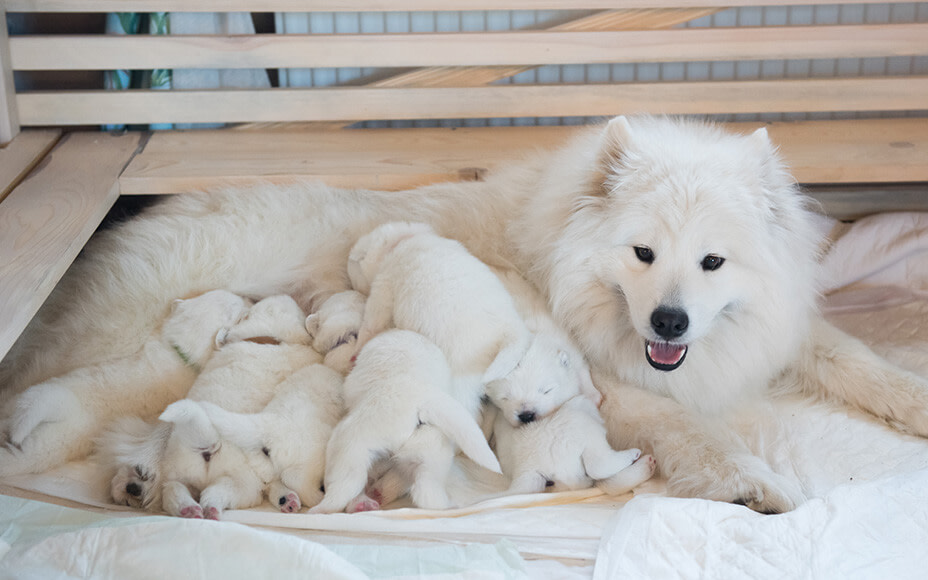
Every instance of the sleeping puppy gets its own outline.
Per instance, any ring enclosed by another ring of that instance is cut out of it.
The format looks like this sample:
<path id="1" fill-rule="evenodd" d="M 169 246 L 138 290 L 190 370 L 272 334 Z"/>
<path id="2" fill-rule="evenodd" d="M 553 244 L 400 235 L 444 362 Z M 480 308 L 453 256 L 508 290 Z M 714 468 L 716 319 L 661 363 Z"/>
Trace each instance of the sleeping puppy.
<path id="1" fill-rule="evenodd" d="M 254 505 L 255 497 L 247 476 L 229 477 L 223 472 L 233 470 L 228 466 L 249 465 L 246 456 L 233 443 L 225 444 L 204 413 L 194 413 L 182 406 L 162 415 L 160 422 L 152 424 L 136 418 L 121 419 L 99 440 L 99 456 L 115 473 L 112 479 L 111 492 L 116 503 L 155 509 L 162 507 L 172 515 L 188 517 L 218 517 L 224 508 Z M 310 338 L 304 327 L 305 315 L 290 296 L 275 296 L 258 301 L 239 323 L 219 334 L 220 348 L 205 366 L 186 397 L 195 401 L 209 401 L 235 412 L 252 413 L 263 409 L 276 394 L 279 384 L 297 369 L 320 362 L 322 357 L 309 346 Z M 202 495 L 198 506 L 190 491 L 201 492 L 207 485 L 221 479 L 221 483 L 204 506 Z M 207 468 L 219 455 L 223 455 L 220 467 Z"/>
<path id="2" fill-rule="evenodd" d="M 374 336 L 360 351 L 354 368 L 345 379 L 344 392 L 347 414 L 335 428 L 326 450 L 325 494 L 321 503 L 311 509 L 309 513 L 332 513 L 341 511 L 364 491 L 372 465 L 378 459 L 389 458 L 393 468 L 407 474 L 411 482 L 409 493 L 414 504 L 422 508 L 443 509 L 452 506 L 444 486 L 455 455 L 455 445 L 479 465 L 499 473 L 500 468 L 479 427 L 468 410 L 451 396 L 452 382 L 451 370 L 444 355 L 436 345 L 418 333 L 402 330 L 391 330 Z"/>
<path id="3" fill-rule="evenodd" d="M 515 428 L 502 414 L 497 416 L 494 428 L 495 449 L 504 473 L 512 481 L 506 494 L 534 493 L 544 491 L 561 491 L 585 489 L 596 485 L 611 495 L 620 495 L 652 477 L 656 464 L 650 456 L 641 457 L 638 449 L 615 451 L 608 445 L 604 423 L 595 405 L 586 397 L 579 395 L 567 401 L 548 417 Z"/>
<path id="4" fill-rule="evenodd" d="M 334 294 L 324 301 L 317 310 L 306 317 L 306 328 L 313 340 L 313 348 L 325 357 L 324 364 L 344 374 L 349 373 L 358 348 L 357 340 L 365 306 L 365 295 L 352 289 Z"/>
<path id="5" fill-rule="evenodd" d="M 304 506 L 314 506 L 323 498 L 325 451 L 333 429 L 344 413 L 342 390 L 343 377 L 340 373 L 326 366 L 315 364 L 296 371 L 279 386 L 278 393 L 260 413 L 249 414 L 232 412 L 210 402 L 179 401 L 173 405 L 198 405 L 203 409 L 223 440 L 230 442 L 244 450 L 252 467 L 266 481 L 271 481 L 267 493 L 271 502 L 285 512 L 297 512 Z"/>
<path id="6" fill-rule="evenodd" d="M 36 472 L 49 468 L 60 461 L 55 452 L 66 441 L 87 440 L 88 446 L 77 448 L 66 459 L 87 455 L 92 445 L 92 439 L 104 425 L 123 414 L 130 401 L 133 409 L 144 408 L 143 419 L 153 419 L 171 402 L 185 396 L 200 370 L 212 356 L 221 330 L 239 322 L 252 302 L 224 290 L 214 290 L 190 299 L 173 301 L 172 309 L 160 327 L 135 355 L 81 368 L 30 387 L 5 410 L 3 428 L 7 449 L 0 449 L 0 474 L 23 471 L 18 466 L 27 458 Z"/>
<path id="7" fill-rule="evenodd" d="M 380 226 L 358 240 L 349 254 L 348 274 L 354 289 L 368 295 L 357 343 L 360 349 L 377 334 L 393 326 L 421 334 L 437 345 L 446 357 L 454 379 L 453 394 L 473 418 L 478 418 L 486 382 L 503 377 L 516 367 L 529 346 L 531 335 L 504 286 L 488 267 L 471 254 L 458 242 L 438 236 L 429 226 L 421 223 L 393 222 Z"/>

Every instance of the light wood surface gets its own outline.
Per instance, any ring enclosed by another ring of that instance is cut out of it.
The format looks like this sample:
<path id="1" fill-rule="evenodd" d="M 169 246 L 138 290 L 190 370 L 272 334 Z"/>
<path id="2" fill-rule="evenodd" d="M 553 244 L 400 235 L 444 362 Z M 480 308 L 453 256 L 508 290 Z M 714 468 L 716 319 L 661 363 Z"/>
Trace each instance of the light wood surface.
<path id="1" fill-rule="evenodd" d="M 0 37 L 0 145 L 4 145 L 12 140 L 20 130 L 15 92 L 15 88 L 10 53 L 7 47 L 9 41 L 6 23 L 6 14 L 2 2 L 0 2 Z"/>
<path id="2" fill-rule="evenodd" d="M 81 249 L 118 196 L 118 176 L 138 147 L 139 133 L 116 137 L 100 133 L 78 133 L 65 137 L 49 155 L 47 161 L 31 173 L 0 205 L 0 342 L 0 358 L 6 353 Z"/>
<path id="3" fill-rule="evenodd" d="M 631 113 L 690 114 L 843 111 L 887 111 L 928 109 L 928 76 L 833 79 L 792 79 L 753 81 L 677 82 L 574 85 L 514 85 L 460 88 L 345 88 L 208 91 L 69 91 L 62 93 L 23 93 L 17 96 L 21 123 L 31 125 L 107 124 L 112 123 L 321 121 L 509 117 L 532 116 L 602 116 Z"/>
<path id="4" fill-rule="evenodd" d="M 541 31 L 381 34 L 257 35 L 212 36 L 190 35 L 173 36 L 143 35 L 62 35 L 13 37 L 10 42 L 12 65 L 15 70 L 97 70 L 181 68 L 276 68 L 470 66 L 724 61 L 778 59 L 851 58 L 928 55 L 928 23 L 908 24 L 755 27 L 741 28 L 701 28 L 641 31 Z"/>
<path id="5" fill-rule="evenodd" d="M 346 12 L 480 10 L 583 9 L 668 8 L 716 7 L 720 4 L 711 0 L 470 0 L 466 2 L 454 2 L 447 0 L 314 0 L 310 2 L 303 0 L 47 0 L 6 0 L 7 10 L 11 12 L 157 12 L 161 11 L 222 12 L 248 11 L 269 12 L 339 11 Z M 893 0 L 817 0 L 815 4 L 823 5 L 844 4 L 889 4 Z M 809 0 L 764 0 L 763 4 L 771 6 L 807 5 Z M 725 0 L 724 6 L 748 6 L 757 5 L 757 0 Z"/>
<path id="6" fill-rule="evenodd" d="M 25 176 L 31 170 L 41 161 L 44 156 L 54 145 L 60 137 L 60 130 L 46 129 L 48 130 L 33 130 L 21 132 L 9 143 L 0 149 L 0 200 L 1 202 Z"/>
<path id="7" fill-rule="evenodd" d="M 500 127 L 496 128 L 347 130 L 326 132 L 234 132 L 210 131 L 154 133 L 143 151 L 133 159 L 119 180 L 123 194 L 179 193 L 213 188 L 223 184 L 247 185 L 259 181 L 285 182 L 297 179 L 317 179 L 334 186 L 396 190 L 444 180 L 477 179 L 489 170 L 540 149 L 557 147 L 580 129 L 573 127 Z M 928 181 L 928 119 L 878 119 L 874 120 L 823 121 L 768 124 L 768 131 L 798 180 L 803 183 L 890 183 Z M 728 125 L 735 130 L 747 133 L 762 125 L 754 123 Z"/>

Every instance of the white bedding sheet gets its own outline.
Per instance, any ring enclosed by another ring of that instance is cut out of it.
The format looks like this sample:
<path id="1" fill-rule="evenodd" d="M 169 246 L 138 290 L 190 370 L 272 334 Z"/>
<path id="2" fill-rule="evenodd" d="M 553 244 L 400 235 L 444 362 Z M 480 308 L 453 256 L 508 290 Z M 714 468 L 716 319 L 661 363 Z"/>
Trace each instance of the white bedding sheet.
<path id="1" fill-rule="evenodd" d="M 45 474 L 8 478 L 0 483 L 107 509 L 104 514 L 0 496 L 0 578 L 54 577 L 142 578 L 157 565 L 166 566 L 157 577 L 220 578 L 267 577 L 484 578 L 733 578 L 924 578 L 928 572 L 928 441 L 901 435 L 859 414 L 796 400 L 783 400 L 742 410 L 739 419 L 744 440 L 781 470 L 797 475 L 813 499 L 787 515 L 763 516 L 739 506 L 701 500 L 664 497 L 662 481 L 652 481 L 623 498 L 608 498 L 595 491 L 498 499 L 453 512 L 432 512 L 405 508 L 367 514 L 317 516 L 278 513 L 270 506 L 227 512 L 223 522 L 187 521 L 143 514 L 111 505 L 92 462 L 75 462 Z M 825 312 L 829 319 L 899 364 L 928 376 L 928 214 L 884 214 L 858 221 L 838 238 L 826 254 Z M 458 497 L 474 499 L 474 486 L 457 488 Z"/>

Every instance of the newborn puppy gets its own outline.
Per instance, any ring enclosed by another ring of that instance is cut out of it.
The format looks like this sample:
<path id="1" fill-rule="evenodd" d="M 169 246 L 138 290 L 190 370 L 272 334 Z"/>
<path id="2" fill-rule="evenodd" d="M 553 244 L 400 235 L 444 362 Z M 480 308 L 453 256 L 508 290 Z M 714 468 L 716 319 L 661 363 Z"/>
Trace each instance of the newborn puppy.
<path id="1" fill-rule="evenodd" d="M 331 295 L 315 312 L 306 317 L 306 328 L 313 340 L 313 347 L 321 354 L 325 356 L 324 364 L 344 374 L 349 373 L 358 348 L 357 340 L 365 306 L 365 296 L 358 291 L 350 290 Z"/>
<path id="2" fill-rule="evenodd" d="M 594 483 L 609 494 L 619 495 L 650 478 L 654 471 L 655 463 L 650 456 L 641 457 L 638 449 L 615 451 L 608 445 L 604 423 L 596 407 L 588 398 L 578 395 L 567 401 L 549 416 L 516 428 L 500 414 L 496 419 L 494 430 L 495 447 L 504 473 L 512 482 L 506 494 L 575 490 L 592 487 Z"/>
<path id="3" fill-rule="evenodd" d="M 163 323 L 149 338 L 140 351 L 131 356 L 83 368 L 32 386 L 10 402 L 5 409 L 2 427 L 6 440 L 6 449 L 0 449 L 0 475 L 28 472 L 38 472 L 91 452 L 94 439 L 108 422 L 126 413 L 127 401 L 134 410 L 142 403 L 144 419 L 153 419 L 172 401 L 185 395 L 201 369 L 214 353 L 218 333 L 223 329 L 238 322 L 247 312 L 251 302 L 227 291 L 215 290 L 187 300 L 176 300 Z M 65 441 L 81 441 L 80 445 L 74 447 L 63 445 Z M 63 457 L 60 449 L 69 449 L 71 453 Z"/>
<path id="4" fill-rule="evenodd" d="M 372 464 L 380 458 L 392 458 L 392 466 L 409 474 L 412 483 L 409 492 L 414 504 L 422 508 L 443 509 L 452 506 L 444 486 L 455 455 L 455 444 L 478 464 L 499 473 L 499 465 L 473 417 L 451 394 L 451 371 L 440 349 L 423 336 L 409 331 L 392 330 L 380 334 L 371 339 L 358 355 L 355 367 L 345 379 L 344 392 L 347 414 L 335 428 L 326 450 L 325 494 L 321 503 L 311 509 L 309 513 L 329 513 L 341 511 L 364 491 Z"/>
<path id="5" fill-rule="evenodd" d="M 238 447 L 230 443 L 226 445 L 205 414 L 182 406 L 165 410 L 160 423 L 152 424 L 129 419 L 120 421 L 100 439 L 99 454 L 115 473 L 110 490 L 117 503 L 157 509 L 161 506 L 172 515 L 188 517 L 219 517 L 222 510 L 231 507 L 246 507 L 260 501 L 262 488 L 267 482 L 260 482 L 256 496 L 252 479 L 240 470 L 239 466 L 248 466 L 247 458 Z M 290 296 L 274 296 L 262 300 L 253 306 L 239 323 L 219 334 L 220 348 L 206 365 L 186 396 L 190 400 L 212 402 L 230 411 L 252 413 L 263 409 L 274 396 L 280 383 L 297 369 L 320 362 L 321 356 L 309 346 L 310 338 L 305 329 L 303 312 Z M 214 491 L 197 501 L 189 491 L 202 492 L 211 484 L 219 484 Z M 208 469 L 206 465 L 218 459 L 222 459 Z"/>
<path id="6" fill-rule="evenodd" d="M 267 497 L 284 512 L 297 512 L 304 506 L 314 506 L 322 499 L 325 467 L 325 451 L 333 429 L 344 413 L 342 394 L 343 377 L 340 373 L 326 366 L 315 364 L 297 370 L 279 386 L 278 393 L 261 412 L 252 414 L 235 413 L 208 402 L 181 401 L 176 404 L 200 405 L 224 440 L 231 442 L 245 451 L 250 464 L 263 479 L 271 482 Z"/>

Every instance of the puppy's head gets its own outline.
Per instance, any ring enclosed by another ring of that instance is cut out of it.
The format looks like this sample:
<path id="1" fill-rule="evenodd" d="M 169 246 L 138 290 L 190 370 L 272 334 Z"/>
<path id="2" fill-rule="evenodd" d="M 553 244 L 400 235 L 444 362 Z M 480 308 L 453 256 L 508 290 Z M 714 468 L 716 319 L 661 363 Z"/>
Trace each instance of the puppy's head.
<path id="1" fill-rule="evenodd" d="M 548 334 L 536 334 L 516 367 L 502 378 L 487 383 L 487 395 L 491 402 L 499 408 L 504 418 L 513 426 L 520 426 L 548 416 L 569 399 L 585 391 L 585 386 L 581 381 L 583 372 L 589 377 L 589 371 L 582 359 L 575 360 L 569 347 Z"/>
<path id="2" fill-rule="evenodd" d="M 149 423 L 137 417 L 123 417 L 111 424 L 96 441 L 97 455 L 103 466 L 113 474 L 110 480 L 110 493 L 115 503 L 137 508 L 156 509 L 160 506 L 161 477 L 161 467 L 166 443 L 172 428 L 164 423 Z"/>
<path id="3" fill-rule="evenodd" d="M 214 290 L 193 298 L 174 301 L 171 312 L 163 323 L 162 337 L 170 344 L 193 366 L 201 366 L 213 351 L 220 331 L 239 322 L 245 315 L 252 302 L 245 298 L 224 290 Z"/>
<path id="4" fill-rule="evenodd" d="M 353 288 L 366 295 L 370 292 L 371 284 L 378 271 L 381 260 L 402 241 L 417 235 L 435 235 L 434 231 L 428 224 L 412 222 L 389 222 L 378 227 L 360 238 L 350 250 L 347 268 L 347 272 Z"/>
<path id="5" fill-rule="evenodd" d="M 259 337 L 280 343 L 310 345 L 311 338 L 304 325 L 305 314 L 293 298 L 287 295 L 275 295 L 260 300 L 251 307 L 243 319 L 226 330 L 218 341 L 221 345 Z"/>
<path id="6" fill-rule="evenodd" d="M 313 348 L 321 354 L 326 355 L 335 349 L 357 339 L 358 330 L 360 329 L 365 305 L 365 296 L 359 292 L 351 290 L 332 295 L 314 312 L 307 316 L 305 322 L 306 329 L 311 336 Z"/>

